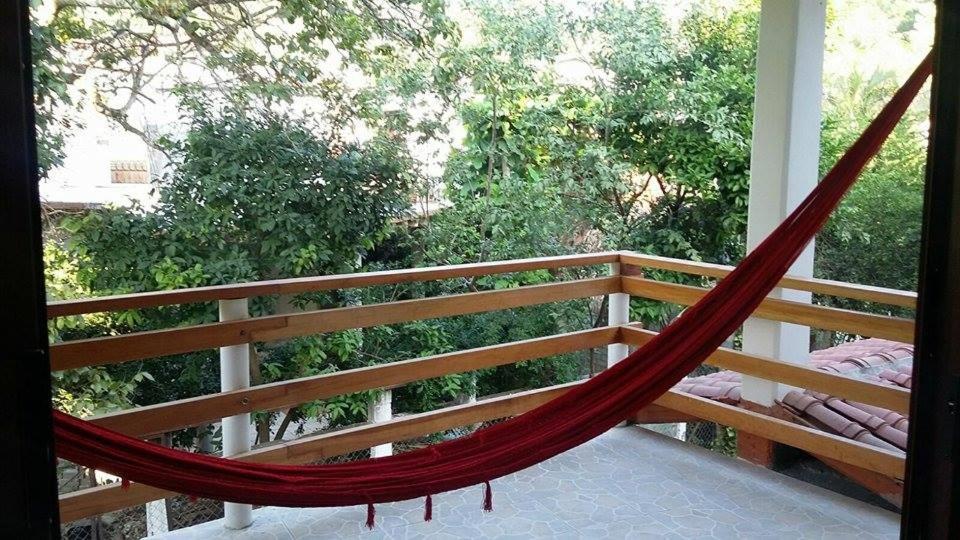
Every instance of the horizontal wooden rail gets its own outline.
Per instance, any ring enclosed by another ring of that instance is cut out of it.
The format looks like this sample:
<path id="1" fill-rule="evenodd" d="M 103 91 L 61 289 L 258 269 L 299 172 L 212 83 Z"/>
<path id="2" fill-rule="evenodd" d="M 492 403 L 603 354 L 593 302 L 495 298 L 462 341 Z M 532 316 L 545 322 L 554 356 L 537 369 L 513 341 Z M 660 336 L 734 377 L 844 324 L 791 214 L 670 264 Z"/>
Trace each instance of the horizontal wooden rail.
<path id="1" fill-rule="evenodd" d="M 320 333 L 500 310 L 609 294 L 620 291 L 620 278 L 605 277 L 500 290 L 461 294 L 377 304 L 262 317 L 244 320 L 65 342 L 52 345 L 50 349 L 51 366 L 54 371 L 97 365 L 103 365 L 253 342 L 264 342 Z"/>
<path id="2" fill-rule="evenodd" d="M 905 459 L 903 454 L 858 442 L 850 439 L 711 400 L 670 390 L 654 402 L 659 405 L 753 434 L 815 454 L 895 478 L 904 478 Z"/>
<path id="3" fill-rule="evenodd" d="M 718 278 L 724 278 L 734 267 L 728 266 L 621 251 L 536 258 L 360 273 L 284 279 L 183 289 L 145 292 L 94 298 L 64 300 L 50 302 L 47 309 L 48 317 L 52 318 L 93 313 L 137 309 L 238 298 L 300 293 L 457 278 L 536 270 L 586 266 L 616 262 L 628 265 L 667 270 Z M 916 293 L 899 290 L 804 277 L 785 276 L 779 285 L 784 287 L 827 295 L 912 308 L 916 305 Z"/>
<path id="4" fill-rule="evenodd" d="M 528 411 L 564 393 L 577 383 L 570 383 L 482 400 L 475 403 L 449 407 L 429 412 L 397 417 L 385 422 L 358 426 L 333 432 L 323 433 L 260 448 L 236 457 L 245 461 L 296 464 L 303 464 L 390 442 L 415 438 L 458 427 L 515 415 Z M 116 483 L 60 495 L 60 520 L 65 523 L 174 495 L 174 493 L 133 482 L 126 491 Z"/>
<path id="5" fill-rule="evenodd" d="M 607 345 L 616 341 L 620 330 L 614 326 L 593 329 L 449 353 L 273 383 L 245 389 L 190 398 L 106 414 L 89 419 L 94 423 L 133 436 L 145 438 L 162 433 L 195 426 L 246 412 L 267 411 L 294 406 L 308 401 L 379 388 L 386 388 L 426 379 L 503 365 Z"/>
<path id="6" fill-rule="evenodd" d="M 517 272 L 594 265 L 619 261 L 618 252 L 604 252 L 589 254 L 582 254 L 420 268 L 284 279 L 174 290 L 156 291 L 83 299 L 49 302 L 47 309 L 48 318 L 103 312 L 147 308 L 171 305 L 270 295 L 291 294 L 349 288 L 354 288 Z"/>
<path id="7" fill-rule="evenodd" d="M 595 329 L 484 347 L 262 385 L 247 389 L 190 398 L 106 414 L 90 419 L 95 423 L 126 434 L 144 438 L 162 433 L 195 426 L 245 412 L 277 410 L 313 400 L 378 388 L 391 387 L 425 379 L 513 363 L 602 346 L 618 341 L 641 347 L 656 334 L 650 331 L 629 327 L 615 328 L 605 327 Z M 905 413 L 909 407 L 909 392 L 903 389 L 877 384 L 798 365 L 721 348 L 708 359 L 706 363 L 746 374 L 807 388 Z"/>
<path id="8" fill-rule="evenodd" d="M 884 338 L 907 343 L 913 343 L 914 320 L 878 315 L 784 300 L 768 298 L 761 303 L 754 313 L 756 317 L 873 337 Z M 701 299 L 709 290 L 702 288 L 625 276 L 621 278 L 623 291 L 631 295 L 684 305 L 692 305 Z"/>
<path id="9" fill-rule="evenodd" d="M 779 382 L 889 409 L 904 414 L 909 414 L 910 392 L 902 388 L 872 382 L 836 374 L 810 367 L 741 352 L 725 348 L 720 348 L 704 362 L 710 365 L 765 379 Z M 657 333 L 646 330 L 626 326 L 621 328 L 621 341 L 634 346 L 642 346 L 652 339 Z"/>
<path id="10" fill-rule="evenodd" d="M 915 309 L 917 296 L 915 292 L 828 280 L 787 275 L 779 283 L 780 287 L 826 295 L 897 306 Z M 620 253 L 620 264 L 665 270 L 716 278 L 725 278 L 735 268 L 730 266 L 649 255 L 625 251 Z"/>

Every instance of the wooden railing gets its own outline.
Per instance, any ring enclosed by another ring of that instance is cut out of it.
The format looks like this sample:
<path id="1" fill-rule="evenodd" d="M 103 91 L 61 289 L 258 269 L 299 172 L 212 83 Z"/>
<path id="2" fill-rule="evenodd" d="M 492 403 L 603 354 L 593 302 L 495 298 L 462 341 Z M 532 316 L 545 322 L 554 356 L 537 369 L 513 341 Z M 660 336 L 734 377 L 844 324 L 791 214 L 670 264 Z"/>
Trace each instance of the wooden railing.
<path id="1" fill-rule="evenodd" d="M 51 363 L 56 371 L 350 329 L 483 312 L 622 293 L 683 305 L 693 304 L 707 290 L 640 278 L 644 269 L 659 269 L 721 279 L 733 268 L 626 252 L 605 253 L 271 281 L 50 303 L 49 318 L 91 313 L 304 292 L 385 285 L 536 270 L 609 265 L 611 276 L 492 291 L 451 295 L 380 304 L 311 311 L 57 343 L 51 346 Z M 633 324 L 602 327 L 279 382 L 120 411 L 91 418 L 93 422 L 133 436 L 146 438 L 244 413 L 277 410 L 320 399 L 367 390 L 394 388 L 411 382 L 616 344 L 641 346 L 656 335 Z M 331 432 L 316 434 L 246 452 L 236 459 L 278 463 L 306 463 L 386 443 L 411 439 L 453 428 L 520 414 L 556 397 L 578 382 L 501 396 Z M 903 478 L 903 455 L 707 399 L 670 391 L 646 409 L 650 418 L 696 418 L 717 422 L 847 464 L 895 478 Z M 733 350 L 720 349 L 706 361 L 711 365 L 906 413 L 909 401 L 908 391 Z M 913 320 L 768 298 L 754 316 L 843 332 L 912 342 Z M 66 522 L 170 496 L 162 490 L 134 483 L 125 491 L 116 483 L 61 495 L 61 520 Z M 822 280 L 787 276 L 779 283 L 782 287 L 908 308 L 915 306 L 915 293 Z"/>

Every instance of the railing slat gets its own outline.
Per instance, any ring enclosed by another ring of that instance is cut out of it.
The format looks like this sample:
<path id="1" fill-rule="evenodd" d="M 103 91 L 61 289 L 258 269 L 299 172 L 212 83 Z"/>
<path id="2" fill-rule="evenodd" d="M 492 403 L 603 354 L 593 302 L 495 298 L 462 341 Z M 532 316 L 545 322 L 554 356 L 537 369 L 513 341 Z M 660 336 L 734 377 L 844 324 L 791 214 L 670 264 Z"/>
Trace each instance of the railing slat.
<path id="1" fill-rule="evenodd" d="M 915 292 L 829 280 L 786 275 L 779 283 L 781 287 L 811 292 L 813 293 L 897 306 L 915 309 L 917 296 Z M 730 266 L 649 255 L 625 251 L 620 253 L 621 264 L 665 270 L 716 278 L 725 278 L 735 268 Z"/>
<path id="2" fill-rule="evenodd" d="M 247 389 L 183 399 L 106 414 L 89 419 L 99 425 L 133 436 L 145 438 L 161 433 L 191 427 L 243 412 L 268 411 L 294 406 L 313 400 L 380 388 L 388 388 L 420 380 L 492 367 L 603 346 L 616 341 L 620 330 L 615 327 L 603 327 L 593 329 L 407 360 L 261 385 Z"/>
<path id="3" fill-rule="evenodd" d="M 724 348 L 720 348 L 703 363 L 726 369 L 731 369 L 737 372 L 825 393 L 839 397 L 885 408 L 904 414 L 909 412 L 910 392 L 906 389 L 845 376 L 810 367 Z M 642 346 L 655 336 L 656 332 L 630 327 L 621 327 L 623 341 L 634 346 Z"/>
<path id="4" fill-rule="evenodd" d="M 354 288 L 517 272 L 534 270 L 596 265 L 617 262 L 619 258 L 617 251 L 587 254 L 582 254 L 434 267 L 284 279 L 174 290 L 157 291 L 83 299 L 49 302 L 47 310 L 49 318 L 103 312 L 156 307 L 160 306 L 270 295 L 292 294 L 349 288 Z"/>
<path id="5" fill-rule="evenodd" d="M 814 429 L 708 399 L 674 391 L 669 391 L 654 402 L 659 405 L 753 434 L 815 454 L 853 465 L 894 478 L 904 478 L 905 455 Z"/>
<path id="6" fill-rule="evenodd" d="M 909 343 L 913 343 L 914 321 L 907 319 L 878 315 L 784 300 L 768 298 L 764 300 L 754 313 L 756 317 L 867 336 L 889 339 Z M 692 305 L 701 299 L 709 290 L 706 289 L 633 277 L 621 277 L 623 290 L 630 294 L 651 299 L 684 305 Z"/>
<path id="7" fill-rule="evenodd" d="M 202 396 L 106 414 L 90 419 L 95 423 L 133 436 L 148 437 L 164 432 L 187 428 L 239 413 L 280 409 L 309 401 L 378 388 L 387 388 L 425 379 L 513 363 L 607 345 L 618 340 L 618 328 L 600 328 L 401 361 L 340 372 L 278 382 L 243 390 Z M 720 367 L 797 386 L 816 390 L 905 413 L 909 407 L 909 391 L 842 376 L 803 366 L 720 348 L 706 363 Z M 619 335 L 624 343 L 640 347 L 655 336 L 654 332 L 623 326 Z"/>
<path id="8" fill-rule="evenodd" d="M 252 342 L 272 341 L 306 335 L 420 320 L 493 311 L 609 294 L 621 290 L 618 277 L 604 277 L 502 290 L 454 295 L 263 317 L 234 322 L 218 323 L 66 342 L 52 345 L 50 349 L 51 369 L 55 371 L 97 365 L 110 364 Z"/>

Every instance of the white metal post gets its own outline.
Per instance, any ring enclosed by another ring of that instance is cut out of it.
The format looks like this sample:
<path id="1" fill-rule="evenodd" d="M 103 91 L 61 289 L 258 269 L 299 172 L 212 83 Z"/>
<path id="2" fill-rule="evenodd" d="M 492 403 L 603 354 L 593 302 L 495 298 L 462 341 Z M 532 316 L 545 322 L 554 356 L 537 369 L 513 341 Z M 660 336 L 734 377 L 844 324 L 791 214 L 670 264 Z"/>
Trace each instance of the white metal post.
<path id="1" fill-rule="evenodd" d="M 168 519 L 166 504 L 165 499 L 160 499 L 145 503 L 146 526 L 146 536 L 150 537 L 169 532 Z"/>
<path id="2" fill-rule="evenodd" d="M 250 370 L 249 345 L 245 343 L 220 348 L 220 367 L 221 391 L 230 391 L 250 387 Z M 222 419 L 222 436 L 223 456 L 226 457 L 249 451 L 251 447 L 251 420 L 249 412 Z M 252 524 L 252 506 L 246 504 L 224 503 L 225 527 L 229 529 L 244 529 Z M 240 299 L 220 300 L 219 305 L 219 319 L 223 322 L 249 318 L 247 298 Z"/>
<path id="3" fill-rule="evenodd" d="M 817 183 L 818 170 L 824 37 L 825 31 L 825 2 L 821 0 L 762 0 L 757 63 L 747 239 L 747 248 L 752 249 L 797 206 Z M 809 327 L 750 318 L 744 325 L 743 351 L 799 363 L 808 362 L 810 336 Z M 744 375 L 742 394 L 745 400 L 764 406 L 770 406 L 788 389 L 773 382 Z M 791 275 L 812 276 L 814 251 L 811 243 L 790 270 Z M 811 302 L 811 294 L 777 289 L 770 296 L 796 301 Z"/>
<path id="4" fill-rule="evenodd" d="M 392 391 L 389 389 L 383 389 L 376 397 L 369 400 L 367 404 L 367 418 L 368 422 L 376 423 L 388 421 L 392 419 Z M 393 443 L 385 443 L 370 448 L 370 454 L 372 458 L 389 456 L 393 454 Z M 355 261 L 356 272 L 362 271 L 362 256 L 358 254 Z M 358 306 L 362 305 L 362 301 L 358 299 L 349 303 L 349 305 Z M 360 343 L 361 349 L 363 344 L 363 329 L 359 330 L 361 338 Z"/>
<path id="5" fill-rule="evenodd" d="M 149 537 L 169 532 L 167 505 L 166 499 L 159 499 L 145 503 L 146 529 L 146 535 Z M 158 442 L 164 446 L 172 446 L 172 437 L 168 434 L 163 434 Z"/>
<path id="6" fill-rule="evenodd" d="M 387 388 L 381 391 L 376 399 L 372 399 L 368 404 L 368 421 L 373 422 L 384 422 L 392 419 L 392 391 Z M 393 451 L 393 446 L 391 442 L 371 447 L 371 457 L 383 457 L 392 455 Z"/>
<path id="7" fill-rule="evenodd" d="M 629 295 L 625 293 L 613 293 L 608 296 L 608 326 L 615 326 L 626 325 L 629 321 Z M 627 357 L 629 353 L 628 344 L 618 343 L 607 345 L 607 367 L 610 367 Z M 619 276 L 621 272 L 620 263 L 609 263 L 609 274 L 612 276 Z"/>

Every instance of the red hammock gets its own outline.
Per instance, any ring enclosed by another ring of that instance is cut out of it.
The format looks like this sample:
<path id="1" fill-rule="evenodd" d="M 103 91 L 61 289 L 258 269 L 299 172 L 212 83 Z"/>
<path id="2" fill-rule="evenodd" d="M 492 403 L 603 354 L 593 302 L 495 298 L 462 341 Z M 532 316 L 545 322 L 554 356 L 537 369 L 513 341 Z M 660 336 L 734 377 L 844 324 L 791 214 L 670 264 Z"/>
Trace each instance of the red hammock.
<path id="1" fill-rule="evenodd" d="M 368 504 L 368 521 L 372 524 L 373 504 L 421 497 L 430 495 L 486 482 L 485 508 L 490 510 L 490 480 L 537 464 L 596 437 L 656 399 L 697 366 L 746 320 L 757 306 L 777 284 L 896 125 L 930 73 L 932 61 L 929 55 L 802 204 L 718 285 L 655 338 L 621 362 L 536 409 L 463 438 L 395 456 L 339 464 L 304 466 L 251 463 L 185 452 L 142 441 L 54 411 L 57 456 L 135 482 L 189 495 L 239 503 L 301 507 L 326 507 Z"/>

